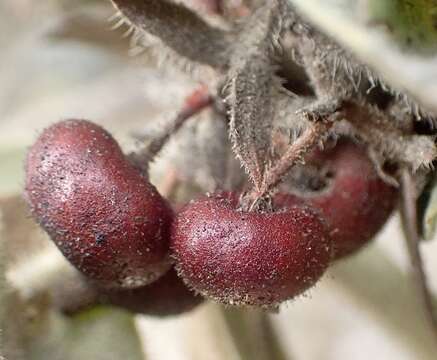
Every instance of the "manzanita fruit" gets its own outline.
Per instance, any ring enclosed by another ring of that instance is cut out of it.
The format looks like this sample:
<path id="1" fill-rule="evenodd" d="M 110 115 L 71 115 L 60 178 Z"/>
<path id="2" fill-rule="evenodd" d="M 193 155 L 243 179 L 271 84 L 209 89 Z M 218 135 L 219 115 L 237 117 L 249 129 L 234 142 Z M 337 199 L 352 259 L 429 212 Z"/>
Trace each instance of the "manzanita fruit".
<path id="1" fill-rule="evenodd" d="M 100 293 L 100 302 L 104 304 L 112 305 L 120 307 L 135 313 L 161 317 L 179 315 L 190 311 L 203 302 L 204 298 L 188 288 L 178 276 L 173 268 L 153 283 L 136 289 L 119 289 Z"/>
<path id="2" fill-rule="evenodd" d="M 170 225 L 173 215 L 171 208 L 144 176 L 127 159 L 113 137 L 100 126 L 84 120 L 68 120 L 52 125 L 43 132 L 29 151 L 26 162 L 25 196 L 32 213 L 68 260 L 90 279 L 103 286 L 112 287 L 133 288 L 149 284 L 165 273 L 170 267 L 168 252 Z"/>
<path id="3" fill-rule="evenodd" d="M 396 205 L 398 194 L 398 189 L 384 182 L 378 174 L 364 147 L 358 145 L 347 139 L 340 139 L 335 148 L 322 152 L 318 151 L 308 156 L 308 162 L 321 167 L 328 176 L 325 187 L 317 191 L 306 191 L 297 195 L 299 199 L 290 200 L 294 202 L 303 200 L 308 204 L 321 212 L 329 225 L 333 246 L 333 255 L 335 259 L 340 259 L 357 251 L 371 240 L 386 222 Z"/>
<path id="4" fill-rule="evenodd" d="M 190 287 L 205 296 L 226 304 L 266 306 L 274 306 L 283 301 L 294 297 L 311 287 L 322 275 L 329 265 L 331 256 L 331 244 L 326 226 L 317 214 L 307 207 L 303 206 L 276 209 L 272 212 L 248 212 L 239 209 L 238 195 L 231 193 L 218 193 L 191 202 L 181 209 L 174 222 L 172 229 L 172 248 L 179 274 Z"/>

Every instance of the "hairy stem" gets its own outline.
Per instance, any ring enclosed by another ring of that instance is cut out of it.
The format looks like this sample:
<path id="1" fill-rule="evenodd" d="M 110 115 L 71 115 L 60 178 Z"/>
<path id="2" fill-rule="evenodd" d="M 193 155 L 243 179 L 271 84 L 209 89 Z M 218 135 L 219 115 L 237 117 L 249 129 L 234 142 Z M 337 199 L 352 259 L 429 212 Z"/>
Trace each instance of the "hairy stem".
<path id="1" fill-rule="evenodd" d="M 213 27 L 203 20 L 194 12 L 180 4 L 173 3 L 167 0 L 112 0 L 115 7 L 119 9 L 122 15 L 126 17 L 129 22 L 137 28 L 161 39 L 163 43 L 172 49 L 180 55 L 192 61 L 204 64 L 209 65 L 215 68 L 222 68 L 226 66 L 227 55 L 231 42 L 232 36 L 228 33 L 220 29 Z"/>
<path id="2" fill-rule="evenodd" d="M 332 125 L 332 123 L 320 122 L 310 124 L 308 128 L 304 132 L 288 149 L 282 156 L 275 165 L 268 170 L 264 179 L 263 184 L 257 196 L 259 198 L 264 196 L 276 186 L 294 165 L 303 161 L 303 157 L 314 147 L 319 143 Z"/>
<path id="3" fill-rule="evenodd" d="M 174 134 L 178 132 L 181 127 L 192 117 L 213 104 L 214 98 L 210 95 L 205 87 L 201 87 L 189 95 L 185 100 L 182 108 L 171 123 L 167 125 L 167 127 L 161 131 L 160 135 L 156 136 L 148 145 L 138 153 L 132 153 L 130 156 L 131 161 L 139 167 L 144 173 L 148 173 L 149 164 L 160 152 L 165 145 Z"/>
<path id="4" fill-rule="evenodd" d="M 205 87 L 202 87 L 192 93 L 186 98 L 183 106 L 176 117 L 162 133 L 161 135 L 152 140 L 152 141 L 147 148 L 147 152 L 151 158 L 155 157 L 162 149 L 165 144 L 167 143 L 171 136 L 177 132 L 182 126 L 189 119 L 211 105 L 213 102 L 213 97 L 210 95 Z"/>

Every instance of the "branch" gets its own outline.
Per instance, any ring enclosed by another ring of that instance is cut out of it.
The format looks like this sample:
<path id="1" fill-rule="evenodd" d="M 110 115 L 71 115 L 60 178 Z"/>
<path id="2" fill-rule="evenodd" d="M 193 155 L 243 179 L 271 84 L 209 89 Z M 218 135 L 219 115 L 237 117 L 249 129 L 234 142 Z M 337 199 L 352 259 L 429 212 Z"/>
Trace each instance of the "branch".
<path id="1" fill-rule="evenodd" d="M 321 122 L 316 123 L 311 123 L 305 131 L 288 149 L 274 166 L 268 170 L 264 179 L 262 186 L 256 196 L 256 198 L 261 198 L 274 188 L 290 170 L 296 164 L 303 161 L 304 156 L 324 138 L 324 137 L 333 123 Z"/>
<path id="2" fill-rule="evenodd" d="M 413 282 L 417 289 L 418 294 L 428 322 L 432 330 L 437 342 L 437 320 L 433 304 L 432 296 L 428 287 L 424 266 L 419 247 L 420 239 L 418 231 L 416 202 L 417 196 L 416 185 L 413 178 L 408 170 L 404 169 L 402 173 L 402 201 L 401 212 L 405 238 L 413 272 Z"/>
<path id="3" fill-rule="evenodd" d="M 172 121 L 163 129 L 159 135 L 154 138 L 144 149 L 137 153 L 131 153 L 129 156 L 130 160 L 145 173 L 147 173 L 149 168 L 149 164 L 160 152 L 165 145 L 174 134 L 178 132 L 181 127 L 192 117 L 213 104 L 214 98 L 210 95 L 205 87 L 201 87 L 192 93 L 185 99 L 183 107 L 177 114 L 173 121 Z"/>
<path id="4" fill-rule="evenodd" d="M 202 87 L 201 88 L 193 92 L 186 98 L 183 106 L 176 117 L 162 133 L 161 135 L 153 139 L 146 149 L 151 158 L 155 157 L 161 150 L 168 141 L 170 137 L 178 131 L 186 121 L 206 108 L 213 104 L 213 97 L 208 92 L 206 88 Z"/>

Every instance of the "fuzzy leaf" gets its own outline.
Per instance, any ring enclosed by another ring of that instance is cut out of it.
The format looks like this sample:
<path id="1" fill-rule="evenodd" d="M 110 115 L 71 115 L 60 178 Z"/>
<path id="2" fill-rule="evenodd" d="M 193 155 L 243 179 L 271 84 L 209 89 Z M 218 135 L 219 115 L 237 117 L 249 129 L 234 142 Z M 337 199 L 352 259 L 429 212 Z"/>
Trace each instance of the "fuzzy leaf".
<path id="1" fill-rule="evenodd" d="M 429 112 L 437 113 L 437 102 L 435 96 L 437 92 L 437 56 L 428 54 L 433 51 L 427 44 L 435 44 L 435 35 L 436 29 L 432 27 L 436 6 L 436 0 L 418 0 L 414 1 L 400 0 L 396 1 L 388 0 L 357 1 L 351 0 L 288 0 L 312 22 L 348 48 L 364 63 L 370 66 L 387 83 L 399 91 L 404 91 L 408 93 L 422 106 Z M 422 55 L 412 47 L 410 52 L 401 47 L 405 42 L 429 50 L 426 55 Z M 381 17 L 389 26 L 379 26 Z M 394 25 L 393 36 L 386 29 Z M 421 40 L 421 34 L 426 34 L 425 39 Z M 386 9 L 396 9 L 390 12 Z"/>
<path id="2" fill-rule="evenodd" d="M 237 71 L 228 88 L 229 93 L 228 98 L 228 103 L 230 107 L 230 116 L 231 120 L 230 124 L 231 138 L 235 152 L 244 166 L 255 186 L 258 186 L 264 175 L 270 149 L 271 122 L 274 117 L 274 109 L 271 103 L 272 95 L 272 89 L 269 83 L 269 79 L 272 74 L 268 69 L 268 64 L 253 58 L 249 58 L 247 64 Z M 257 73 L 257 77 L 252 75 Z"/>
<path id="3" fill-rule="evenodd" d="M 173 3 L 167 0 L 112 0 L 113 3 L 127 20 L 134 27 L 161 39 L 163 43 L 179 54 L 194 62 L 210 65 L 214 67 L 222 67 L 225 62 L 225 55 L 229 46 L 229 42 L 228 35 L 223 31 L 208 24 L 195 13 L 184 6 L 180 4 Z"/>
<path id="4" fill-rule="evenodd" d="M 253 14 L 251 19 L 246 23 L 238 42 L 238 47 L 233 54 L 225 88 L 226 101 L 229 108 L 230 120 L 230 135 L 234 151 L 248 173 L 255 187 L 259 188 L 268 164 L 271 148 L 272 125 L 275 117 L 274 99 L 279 87 L 279 81 L 274 82 L 276 65 L 273 61 L 278 46 L 277 41 L 281 28 L 281 18 L 273 2 L 260 8 Z"/>

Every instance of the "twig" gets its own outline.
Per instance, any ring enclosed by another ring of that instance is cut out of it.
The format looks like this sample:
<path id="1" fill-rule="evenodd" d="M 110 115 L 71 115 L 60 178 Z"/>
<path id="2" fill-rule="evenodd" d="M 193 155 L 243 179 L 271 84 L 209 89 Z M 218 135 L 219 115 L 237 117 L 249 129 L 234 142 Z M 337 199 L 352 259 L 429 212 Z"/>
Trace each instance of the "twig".
<path id="1" fill-rule="evenodd" d="M 180 182 L 177 171 L 173 168 L 170 168 L 165 175 L 163 179 L 158 187 L 159 192 L 163 197 L 168 199 L 173 197 L 174 196 Z"/>
<path id="2" fill-rule="evenodd" d="M 254 9 L 250 9 L 248 5 L 241 0 L 225 1 L 221 0 L 217 0 L 217 13 L 221 14 L 222 16 L 240 19 L 250 15 Z"/>
<path id="3" fill-rule="evenodd" d="M 184 125 L 186 121 L 206 108 L 213 104 L 214 98 L 207 91 L 206 87 L 203 86 L 196 90 L 187 97 L 182 108 L 171 123 L 144 148 L 139 152 L 130 154 L 130 160 L 134 163 L 146 173 L 148 172 L 149 164 L 162 149 L 172 136 Z"/>
<path id="4" fill-rule="evenodd" d="M 179 130 L 186 121 L 213 103 L 213 98 L 207 91 L 205 87 L 201 87 L 189 95 L 185 100 L 183 107 L 177 115 L 176 117 L 162 133 L 161 135 L 152 140 L 152 142 L 148 145 L 146 150 L 151 158 L 157 155 L 168 141 L 171 136 Z"/>
<path id="5" fill-rule="evenodd" d="M 418 230 L 416 200 L 417 200 L 416 185 L 410 172 L 406 168 L 402 172 L 401 182 L 402 184 L 402 201 L 401 212 L 405 238 L 413 272 L 413 279 L 428 322 L 437 340 L 437 320 L 433 305 L 432 297 L 428 286 L 424 266 L 419 247 L 420 239 Z"/>
<path id="6" fill-rule="evenodd" d="M 265 176 L 262 187 L 257 195 L 258 198 L 262 197 L 268 193 L 272 189 L 276 186 L 292 167 L 303 160 L 304 155 L 308 153 L 312 148 L 316 146 L 332 125 L 332 123 L 322 122 L 318 122 L 316 123 L 311 123 L 305 131 L 289 148 L 282 156 L 279 160 L 276 165 L 269 169 Z"/>

